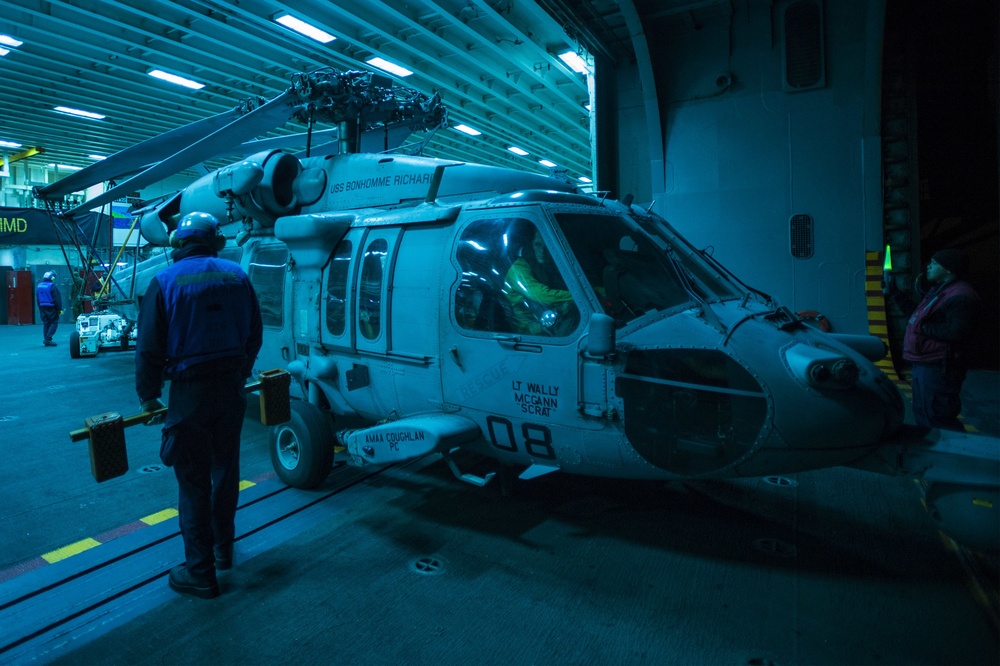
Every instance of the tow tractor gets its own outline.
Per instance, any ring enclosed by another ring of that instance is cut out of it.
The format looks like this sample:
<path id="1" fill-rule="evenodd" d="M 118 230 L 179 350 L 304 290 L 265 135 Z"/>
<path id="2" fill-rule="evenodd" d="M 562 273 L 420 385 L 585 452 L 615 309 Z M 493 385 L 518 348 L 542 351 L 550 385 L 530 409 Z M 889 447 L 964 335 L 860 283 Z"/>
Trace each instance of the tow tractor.
<path id="1" fill-rule="evenodd" d="M 71 333 L 69 349 L 72 359 L 96 356 L 101 349 L 112 349 L 123 350 L 134 349 L 136 344 L 137 328 L 133 322 L 109 310 L 103 310 L 79 315 L 76 321 L 76 330 Z"/>

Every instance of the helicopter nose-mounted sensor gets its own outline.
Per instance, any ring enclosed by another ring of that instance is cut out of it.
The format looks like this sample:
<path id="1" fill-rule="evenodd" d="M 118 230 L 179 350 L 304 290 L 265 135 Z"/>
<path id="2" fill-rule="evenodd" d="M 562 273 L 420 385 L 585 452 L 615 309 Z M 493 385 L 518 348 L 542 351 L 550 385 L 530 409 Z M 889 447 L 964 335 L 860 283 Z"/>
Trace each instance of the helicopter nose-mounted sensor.
<path id="1" fill-rule="evenodd" d="M 786 366 L 796 378 L 812 387 L 822 389 L 848 389 L 855 385 L 859 377 L 859 368 L 854 361 L 838 353 L 804 344 L 794 344 L 784 350 L 783 356 Z"/>

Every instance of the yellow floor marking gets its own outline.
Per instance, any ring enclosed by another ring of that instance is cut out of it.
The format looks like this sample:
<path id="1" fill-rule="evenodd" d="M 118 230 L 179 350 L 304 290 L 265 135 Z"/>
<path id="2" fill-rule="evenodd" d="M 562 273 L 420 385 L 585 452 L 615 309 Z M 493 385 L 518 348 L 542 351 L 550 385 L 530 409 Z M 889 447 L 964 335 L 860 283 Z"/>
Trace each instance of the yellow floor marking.
<path id="1" fill-rule="evenodd" d="M 241 491 L 254 486 L 256 485 L 255 483 L 250 481 L 244 480 L 242 480 L 239 485 L 239 490 Z"/>
<path id="2" fill-rule="evenodd" d="M 179 512 L 175 509 L 171 508 L 172 509 L 166 509 L 146 517 L 139 519 L 148 525 L 154 525 L 177 516 Z"/>
<path id="3" fill-rule="evenodd" d="M 49 563 L 54 563 L 79 553 L 100 545 L 101 543 L 92 538 L 88 538 L 40 556 Z"/>

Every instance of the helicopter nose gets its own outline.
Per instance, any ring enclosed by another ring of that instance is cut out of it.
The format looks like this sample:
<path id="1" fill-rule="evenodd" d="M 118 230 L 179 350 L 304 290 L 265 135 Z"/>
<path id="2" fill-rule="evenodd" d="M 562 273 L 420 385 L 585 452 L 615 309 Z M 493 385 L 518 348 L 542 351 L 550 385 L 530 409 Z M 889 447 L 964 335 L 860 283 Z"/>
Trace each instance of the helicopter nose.
<path id="1" fill-rule="evenodd" d="M 746 366 L 720 350 L 676 348 L 672 349 L 634 349 L 629 352 L 625 369 L 616 379 L 616 393 L 622 399 L 624 410 L 623 424 L 629 443 L 643 458 L 660 468 L 684 476 L 705 475 L 738 463 L 752 454 L 762 441 L 770 414 L 769 400 L 761 384 Z"/>
<path id="2" fill-rule="evenodd" d="M 635 452 L 655 466 L 681 476 L 752 476 L 799 471 L 847 463 L 863 455 L 898 428 L 902 420 L 902 400 L 896 387 L 869 361 L 838 343 L 803 332 L 797 341 L 793 336 L 766 334 L 762 328 L 755 334 L 733 336 L 726 350 L 703 348 L 631 348 L 623 372 L 616 377 L 615 388 L 622 405 L 624 433 Z"/>

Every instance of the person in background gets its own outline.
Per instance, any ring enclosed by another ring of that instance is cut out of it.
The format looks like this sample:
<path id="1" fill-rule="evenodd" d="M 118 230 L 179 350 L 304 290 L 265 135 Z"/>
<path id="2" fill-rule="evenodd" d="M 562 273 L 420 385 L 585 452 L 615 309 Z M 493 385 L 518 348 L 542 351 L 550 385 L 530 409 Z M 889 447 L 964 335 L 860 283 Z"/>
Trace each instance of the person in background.
<path id="1" fill-rule="evenodd" d="M 258 299 L 248 277 L 237 263 L 216 256 L 225 243 L 214 216 L 204 213 L 185 214 L 170 237 L 173 263 L 152 279 L 140 307 L 136 353 L 136 388 L 142 412 L 154 412 L 165 407 L 160 400 L 164 380 L 170 380 L 169 404 L 164 425 L 160 455 L 163 463 L 174 468 L 179 490 L 179 523 L 184 545 L 185 563 L 170 570 L 169 585 L 175 591 L 208 599 L 220 595 L 216 571 L 232 567 L 236 509 L 238 500 L 240 437 L 247 403 L 244 388 L 262 344 L 262 321 Z M 148 424 L 159 422 L 156 416 Z"/>
<path id="2" fill-rule="evenodd" d="M 60 292 L 54 281 L 56 274 L 52 271 L 48 271 L 43 274 L 42 281 L 37 285 L 36 292 L 37 301 L 43 324 L 43 346 L 55 346 L 58 344 L 53 339 L 57 329 L 59 317 L 63 314 L 63 306 Z"/>
<path id="3" fill-rule="evenodd" d="M 968 254 L 960 249 L 943 249 L 933 254 L 924 275 L 918 277 L 914 290 L 916 301 L 900 291 L 886 273 L 884 291 L 909 318 L 904 337 L 903 359 L 912 365 L 913 412 L 917 425 L 963 431 L 964 427 L 958 418 L 961 411 L 960 393 L 968 367 L 967 348 L 978 318 L 980 299 L 971 285 L 963 279 L 969 264 Z"/>

